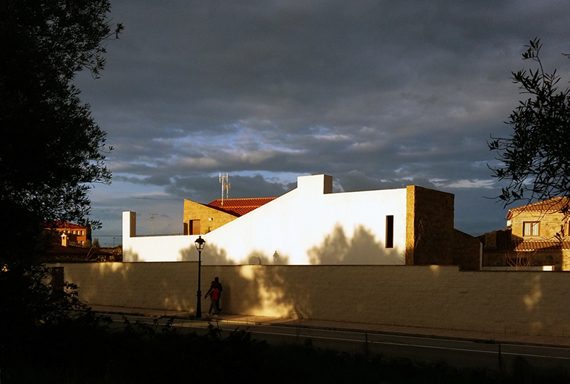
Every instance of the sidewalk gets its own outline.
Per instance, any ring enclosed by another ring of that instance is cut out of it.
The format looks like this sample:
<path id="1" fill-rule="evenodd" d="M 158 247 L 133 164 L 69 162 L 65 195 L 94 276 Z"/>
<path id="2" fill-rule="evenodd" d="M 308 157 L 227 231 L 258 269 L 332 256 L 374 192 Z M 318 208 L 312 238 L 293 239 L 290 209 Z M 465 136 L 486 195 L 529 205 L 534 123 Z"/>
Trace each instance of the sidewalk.
<path id="1" fill-rule="evenodd" d="M 346 330 L 358 332 L 380 333 L 467 340 L 480 342 L 495 343 L 528 344 L 561 347 L 570 347 L 570 337 L 537 336 L 521 335 L 510 335 L 469 331 L 440 329 L 376 324 L 304 319 L 286 319 L 282 318 L 246 315 L 222 314 L 211 318 L 221 324 L 260 325 L 272 325 L 333 330 Z M 115 314 L 136 315 L 155 318 L 170 317 L 191 321 L 193 316 L 188 312 L 165 310 L 101 306 L 91 306 L 93 312 Z M 208 320 L 208 316 L 204 316 L 202 320 Z"/>

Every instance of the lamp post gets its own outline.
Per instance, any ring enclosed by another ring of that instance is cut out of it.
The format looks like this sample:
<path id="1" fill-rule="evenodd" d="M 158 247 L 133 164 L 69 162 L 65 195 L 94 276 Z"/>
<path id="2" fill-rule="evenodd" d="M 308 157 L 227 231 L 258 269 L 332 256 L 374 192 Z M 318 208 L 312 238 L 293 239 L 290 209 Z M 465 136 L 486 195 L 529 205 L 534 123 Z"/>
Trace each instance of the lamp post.
<path id="1" fill-rule="evenodd" d="M 200 291 L 201 283 L 201 253 L 205 245 L 206 241 L 199 236 L 195 243 L 196 248 L 198 251 L 198 279 L 197 294 L 196 315 L 196 319 L 201 319 L 201 289 Z"/>

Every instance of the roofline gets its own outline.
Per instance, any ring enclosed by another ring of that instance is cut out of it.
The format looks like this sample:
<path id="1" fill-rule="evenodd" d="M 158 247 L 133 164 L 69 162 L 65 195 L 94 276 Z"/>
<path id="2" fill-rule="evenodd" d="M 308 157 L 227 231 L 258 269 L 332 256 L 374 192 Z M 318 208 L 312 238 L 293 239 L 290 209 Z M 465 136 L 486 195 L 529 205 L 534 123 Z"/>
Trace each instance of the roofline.
<path id="1" fill-rule="evenodd" d="M 220 207 L 213 206 L 209 204 L 202 204 L 203 206 L 225 213 L 236 217 L 240 217 L 240 215 L 228 210 L 224 209 Z"/>
<path id="2" fill-rule="evenodd" d="M 219 198 L 215 199 L 208 203 L 209 204 L 210 204 L 215 201 L 223 201 L 248 200 L 268 199 L 275 199 L 278 197 L 269 196 L 271 197 L 244 197 L 224 198 Z"/>
<path id="3" fill-rule="evenodd" d="M 557 213 L 562 213 L 561 209 L 555 209 L 547 207 L 545 209 L 544 205 L 548 205 L 550 201 L 553 207 L 562 200 L 567 200 L 567 205 L 570 204 L 570 198 L 567 196 L 557 196 L 544 200 L 538 201 L 521 206 L 512 208 L 509 209 L 506 216 L 507 219 L 510 219 L 514 213 L 521 212 L 534 212 Z M 538 207 L 542 205 L 542 207 Z"/>

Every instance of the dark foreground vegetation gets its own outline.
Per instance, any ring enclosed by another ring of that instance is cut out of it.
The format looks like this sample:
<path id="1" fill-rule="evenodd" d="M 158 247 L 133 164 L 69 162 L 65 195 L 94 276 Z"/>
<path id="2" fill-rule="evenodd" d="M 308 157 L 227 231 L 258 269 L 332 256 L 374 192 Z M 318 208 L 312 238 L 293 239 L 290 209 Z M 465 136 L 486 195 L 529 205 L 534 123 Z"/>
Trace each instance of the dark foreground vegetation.
<path id="1" fill-rule="evenodd" d="M 422 365 L 408 361 L 346 354 L 313 348 L 309 345 L 271 346 L 252 339 L 248 333 L 238 331 L 225 338 L 215 328 L 205 335 L 176 332 L 172 327 L 156 328 L 127 323 L 119 330 L 89 315 L 70 319 L 67 314 L 81 308 L 75 288 L 58 282 L 41 262 L 41 256 L 46 254 L 45 228 L 48 223 L 67 221 L 97 226 L 97 222 L 89 219 L 90 207 L 89 190 L 96 183 L 111 182 L 111 174 L 104 163 L 111 147 L 106 144 L 106 134 L 92 117 L 89 106 L 82 102 L 74 80 L 79 72 L 86 71 L 95 77 L 100 75 L 105 63 L 105 46 L 111 38 L 118 38 L 123 26 L 112 24 L 110 0 L 3 0 L 0 4 L 0 45 L 3 55 L 0 66 L 0 126 L 4 128 L 0 149 L 0 211 L 5 219 L 0 224 L 0 384 L 27 383 L 195 383 L 203 381 L 266 383 L 570 383 L 567 373 L 532 370 L 522 359 L 509 377 L 494 372 L 460 371 L 445 365 Z M 510 183 L 500 197 L 507 203 L 526 198 L 545 198 L 552 194 L 568 196 L 568 156 L 566 135 L 570 96 L 569 89 L 557 91 L 558 75 L 543 72 L 539 59 L 540 41 L 534 40 L 523 58 L 537 62 L 540 70 L 517 72 L 514 77 L 523 92 L 533 95 L 513 112 L 509 122 L 515 129 L 512 139 L 491 139 L 490 148 L 497 151 L 505 166 L 494 170 L 494 176 Z"/>
<path id="2" fill-rule="evenodd" d="M 309 344 L 275 346 L 253 339 L 248 332 L 236 331 L 223 338 L 217 328 L 210 328 L 206 334 L 182 333 L 171 327 L 153 327 L 125 322 L 124 326 L 112 329 L 103 322 L 89 315 L 81 319 L 39 328 L 17 339 L 3 336 L 0 359 L 0 384 L 25 383 L 190 383 L 204 380 L 222 383 L 232 382 L 299 383 L 495 383 L 569 383 L 570 377 L 566 372 L 537 372 L 521 360 L 512 375 L 502 375 L 498 372 L 455 369 L 444 364 L 418 364 L 406 359 L 392 360 L 378 356 L 370 357 L 317 349 Z"/>

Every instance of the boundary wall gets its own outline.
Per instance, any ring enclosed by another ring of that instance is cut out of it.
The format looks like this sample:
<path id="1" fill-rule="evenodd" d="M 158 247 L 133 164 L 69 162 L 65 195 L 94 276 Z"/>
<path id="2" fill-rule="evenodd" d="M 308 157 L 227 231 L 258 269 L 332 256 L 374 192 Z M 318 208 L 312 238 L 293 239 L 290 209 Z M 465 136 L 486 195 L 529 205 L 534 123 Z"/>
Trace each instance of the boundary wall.
<path id="1" fill-rule="evenodd" d="M 559 272 L 464 272 L 453 266 L 434 266 L 324 265 L 318 266 L 262 265 L 202 265 L 202 295 L 206 292 L 212 279 L 217 275 L 223 285 L 222 306 L 224 313 L 367 323 L 458 330 L 466 330 L 516 335 L 536 335 L 570 337 L 570 307 L 567 303 L 570 292 L 570 274 Z M 195 312 L 197 283 L 197 262 L 163 263 L 144 262 L 140 263 L 101 263 L 51 264 L 51 266 L 64 267 L 65 280 L 78 285 L 80 299 L 91 305 L 186 311 L 191 315 Z M 209 300 L 202 298 L 202 310 L 207 313 L 209 306 Z"/>

